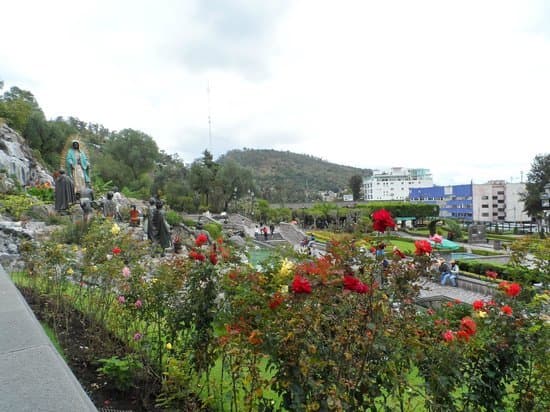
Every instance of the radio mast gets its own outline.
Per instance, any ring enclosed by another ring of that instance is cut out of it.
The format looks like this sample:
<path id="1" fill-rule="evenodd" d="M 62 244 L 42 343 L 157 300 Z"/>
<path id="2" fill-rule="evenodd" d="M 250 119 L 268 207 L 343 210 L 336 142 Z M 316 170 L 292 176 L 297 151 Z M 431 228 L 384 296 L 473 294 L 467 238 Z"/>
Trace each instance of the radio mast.
<path id="1" fill-rule="evenodd" d="M 207 97 L 208 117 L 208 126 L 209 146 L 209 150 L 212 154 L 212 143 L 211 124 L 211 117 L 210 98 L 210 85 L 208 80 L 207 85 Z"/>

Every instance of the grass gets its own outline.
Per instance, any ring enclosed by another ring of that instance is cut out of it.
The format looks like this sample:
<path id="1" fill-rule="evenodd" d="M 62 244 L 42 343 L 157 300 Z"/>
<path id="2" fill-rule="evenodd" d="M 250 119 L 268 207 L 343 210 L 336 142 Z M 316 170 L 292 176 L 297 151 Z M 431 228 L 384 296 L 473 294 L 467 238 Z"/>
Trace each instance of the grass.
<path id="1" fill-rule="evenodd" d="M 41 321 L 40 323 L 44 331 L 57 351 L 65 361 L 67 364 L 68 360 L 52 328 L 44 322 Z"/>

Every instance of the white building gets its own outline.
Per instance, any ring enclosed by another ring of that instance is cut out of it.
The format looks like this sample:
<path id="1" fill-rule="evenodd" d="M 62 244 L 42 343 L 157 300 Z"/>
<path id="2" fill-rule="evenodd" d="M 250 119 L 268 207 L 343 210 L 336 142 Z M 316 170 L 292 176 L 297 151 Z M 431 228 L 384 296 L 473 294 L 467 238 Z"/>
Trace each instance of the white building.
<path id="1" fill-rule="evenodd" d="M 523 210 L 525 206 L 523 201 L 520 200 L 522 195 L 525 191 L 525 183 L 507 183 L 503 180 L 495 180 L 482 184 L 473 184 L 473 220 L 479 222 L 529 222 L 530 218 Z"/>
<path id="2" fill-rule="evenodd" d="M 429 187 L 433 186 L 432 176 L 429 169 L 412 169 L 395 167 L 385 171 L 375 170 L 371 177 L 364 179 L 364 199 L 368 201 L 387 200 L 405 200 L 409 198 L 409 189 L 414 188 Z"/>

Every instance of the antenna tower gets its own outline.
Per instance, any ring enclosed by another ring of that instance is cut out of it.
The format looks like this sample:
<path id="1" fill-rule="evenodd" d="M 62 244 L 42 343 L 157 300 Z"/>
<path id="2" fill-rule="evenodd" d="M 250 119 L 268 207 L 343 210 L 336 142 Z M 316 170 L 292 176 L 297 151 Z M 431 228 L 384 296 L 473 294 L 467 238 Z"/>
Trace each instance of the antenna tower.
<path id="1" fill-rule="evenodd" d="M 209 145 L 209 149 L 212 154 L 212 141 L 211 126 L 211 122 L 210 93 L 210 85 L 208 80 L 207 85 L 207 95 L 208 115 L 208 125 Z"/>

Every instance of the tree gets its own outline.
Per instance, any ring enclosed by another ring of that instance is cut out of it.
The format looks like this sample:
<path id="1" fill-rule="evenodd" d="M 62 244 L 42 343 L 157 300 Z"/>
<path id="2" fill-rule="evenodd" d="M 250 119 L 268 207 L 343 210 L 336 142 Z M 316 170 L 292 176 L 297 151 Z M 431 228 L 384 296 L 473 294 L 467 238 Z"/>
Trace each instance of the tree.
<path id="1" fill-rule="evenodd" d="M 527 176 L 526 191 L 522 197 L 522 201 L 524 201 L 525 205 L 524 211 L 531 217 L 539 217 L 542 212 L 541 195 L 544 191 L 544 186 L 550 182 L 550 154 L 540 154 L 535 157 L 531 166 L 531 169 Z"/>
<path id="2" fill-rule="evenodd" d="M 355 201 L 359 200 L 361 196 L 360 196 L 363 183 L 363 179 L 362 176 L 358 175 L 354 175 L 350 177 L 349 185 L 350 187 L 352 192 L 354 201 Z"/>
<path id="3" fill-rule="evenodd" d="M 32 93 L 14 86 L 8 91 L 6 91 L 0 99 L 0 116 L 6 119 L 9 126 L 21 133 L 23 133 L 32 114 L 36 114 L 41 117 L 43 121 L 45 120 L 44 115 L 35 98 Z"/>
<path id="4" fill-rule="evenodd" d="M 219 189 L 220 199 L 223 204 L 223 210 L 227 211 L 230 202 L 240 199 L 249 190 L 254 190 L 252 174 L 250 170 L 242 167 L 236 162 L 232 160 L 225 160 L 219 167 L 216 177 L 216 185 Z"/>
<path id="5" fill-rule="evenodd" d="M 121 187 L 130 187 L 132 182 L 139 181 L 142 174 L 153 172 L 156 162 L 159 158 L 159 150 L 154 140 L 149 136 L 143 132 L 131 129 L 125 129 L 116 133 L 108 140 L 103 149 L 104 154 L 102 159 L 97 161 L 97 167 L 99 174 Z"/>

